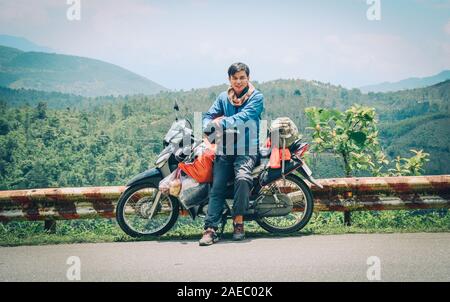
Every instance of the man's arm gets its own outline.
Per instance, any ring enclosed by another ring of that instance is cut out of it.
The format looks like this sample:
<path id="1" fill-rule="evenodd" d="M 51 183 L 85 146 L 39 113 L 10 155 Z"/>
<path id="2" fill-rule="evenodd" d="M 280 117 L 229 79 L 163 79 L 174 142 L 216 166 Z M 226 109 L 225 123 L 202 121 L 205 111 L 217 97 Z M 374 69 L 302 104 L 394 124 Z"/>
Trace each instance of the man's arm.
<path id="1" fill-rule="evenodd" d="M 208 111 L 204 115 L 202 121 L 202 129 L 203 131 L 207 130 L 207 126 L 215 119 L 220 116 L 224 115 L 222 103 L 221 105 L 220 101 L 221 103 L 220 94 Z"/>
<path id="2" fill-rule="evenodd" d="M 259 93 L 250 99 L 248 104 L 245 105 L 244 109 L 240 112 L 229 117 L 225 117 L 225 118 L 221 120 L 221 125 L 224 129 L 228 129 L 240 126 L 250 120 L 258 121 L 264 109 L 264 98 L 263 94 Z"/>

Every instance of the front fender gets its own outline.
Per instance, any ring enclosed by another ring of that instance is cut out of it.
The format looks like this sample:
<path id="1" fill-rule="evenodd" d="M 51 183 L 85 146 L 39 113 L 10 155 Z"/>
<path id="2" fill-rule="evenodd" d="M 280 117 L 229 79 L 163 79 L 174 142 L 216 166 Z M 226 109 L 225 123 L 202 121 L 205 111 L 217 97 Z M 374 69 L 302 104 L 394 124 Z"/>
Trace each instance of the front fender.
<path id="1" fill-rule="evenodd" d="M 133 186 L 144 183 L 149 183 L 153 184 L 157 186 L 162 179 L 163 178 L 160 169 L 156 168 L 152 168 L 150 169 L 145 171 L 133 177 L 126 185 L 128 187 Z"/>
<path id="2" fill-rule="evenodd" d="M 307 172 L 301 165 L 297 170 L 304 178 L 314 185 L 315 185 L 320 188 L 323 188 L 323 186 L 319 183 L 310 175 Z"/>

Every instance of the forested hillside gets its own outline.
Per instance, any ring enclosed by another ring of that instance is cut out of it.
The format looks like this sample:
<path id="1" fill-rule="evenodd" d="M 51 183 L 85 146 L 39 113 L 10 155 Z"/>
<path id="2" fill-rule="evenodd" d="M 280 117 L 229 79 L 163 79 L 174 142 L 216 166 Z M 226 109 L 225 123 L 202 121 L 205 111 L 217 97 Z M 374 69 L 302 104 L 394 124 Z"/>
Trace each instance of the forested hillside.
<path id="1" fill-rule="evenodd" d="M 140 95 L 120 97 L 106 97 L 88 98 L 65 94 L 27 90 L 0 89 L 0 189 L 108 185 L 122 185 L 131 177 L 151 166 L 162 146 L 161 140 L 174 118 L 172 107 L 176 99 L 182 109 L 178 116 L 186 116 L 192 120 L 194 111 L 206 111 L 220 92 L 227 87 L 224 85 L 187 91 L 165 92 L 150 96 Z M 398 92 L 362 94 L 358 89 L 348 90 L 342 87 L 314 81 L 294 80 L 279 80 L 253 84 L 265 94 L 265 111 L 262 117 L 269 120 L 281 116 L 287 116 L 293 119 L 308 139 L 309 132 L 304 130 L 307 124 L 303 109 L 311 106 L 333 108 L 344 110 L 356 103 L 375 107 L 380 120 L 381 140 L 384 148 L 391 159 L 398 155 L 409 156 L 409 149 L 423 149 L 430 154 L 430 161 L 425 168 L 425 174 L 437 174 L 450 173 L 450 135 L 449 128 L 450 118 L 449 101 L 450 81 L 425 88 Z M 328 155 L 318 155 L 310 158 L 316 176 L 321 177 L 343 176 L 338 160 Z"/>

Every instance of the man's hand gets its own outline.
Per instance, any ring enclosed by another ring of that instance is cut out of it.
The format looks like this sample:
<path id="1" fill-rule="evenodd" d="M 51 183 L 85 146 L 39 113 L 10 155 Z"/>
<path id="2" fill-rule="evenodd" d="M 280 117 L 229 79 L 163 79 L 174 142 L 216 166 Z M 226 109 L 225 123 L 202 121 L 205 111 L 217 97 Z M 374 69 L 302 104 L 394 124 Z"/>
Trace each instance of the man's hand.
<path id="1" fill-rule="evenodd" d="M 218 117 L 212 121 L 214 125 L 216 134 L 216 139 L 218 139 L 222 137 L 223 135 L 223 130 L 221 124 L 221 120 L 225 117 L 221 116 L 219 117 Z"/>
<path id="2" fill-rule="evenodd" d="M 223 118 L 224 120 L 224 116 L 222 116 L 215 118 L 212 122 L 214 123 L 217 128 L 221 128 L 221 123 L 220 123 Z"/>
<path id="3" fill-rule="evenodd" d="M 221 123 L 221 120 L 225 117 L 221 116 L 216 118 L 208 124 L 205 128 L 204 134 L 211 143 L 213 140 L 217 143 L 217 140 L 221 138 L 223 135 L 223 131 Z M 213 137 L 210 137 L 212 135 L 210 134 L 214 133 Z M 212 140 L 209 140 L 209 138 L 213 139 Z M 211 130 L 214 129 L 214 131 Z"/>

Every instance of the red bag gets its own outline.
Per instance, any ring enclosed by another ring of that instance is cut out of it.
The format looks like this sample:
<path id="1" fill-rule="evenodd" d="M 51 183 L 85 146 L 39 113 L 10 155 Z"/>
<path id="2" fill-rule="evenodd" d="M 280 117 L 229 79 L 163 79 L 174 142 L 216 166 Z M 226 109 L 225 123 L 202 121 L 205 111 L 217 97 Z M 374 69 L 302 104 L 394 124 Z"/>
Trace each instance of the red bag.
<path id="1" fill-rule="evenodd" d="M 211 183 L 213 179 L 213 163 L 214 163 L 216 144 L 211 144 L 206 140 L 203 141 L 207 146 L 206 150 L 201 154 L 191 163 L 179 163 L 178 166 L 181 170 L 191 177 L 195 179 L 198 183 Z"/>

